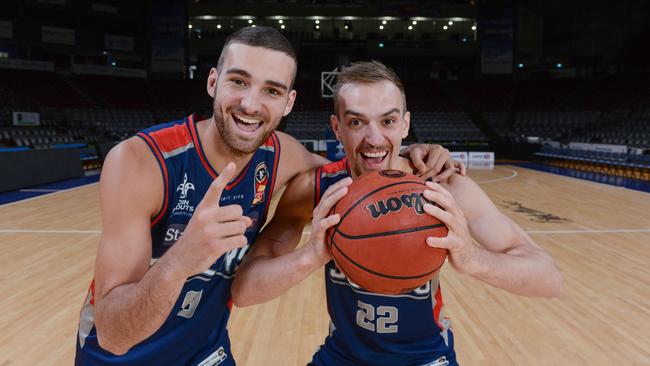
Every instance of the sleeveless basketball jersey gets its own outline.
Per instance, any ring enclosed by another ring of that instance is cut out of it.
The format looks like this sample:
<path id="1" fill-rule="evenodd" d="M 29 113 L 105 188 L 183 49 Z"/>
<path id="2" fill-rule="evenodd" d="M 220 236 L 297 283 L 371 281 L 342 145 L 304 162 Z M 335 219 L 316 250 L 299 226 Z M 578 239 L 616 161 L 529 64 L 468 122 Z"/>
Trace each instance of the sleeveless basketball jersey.
<path id="1" fill-rule="evenodd" d="M 348 365 L 427 365 L 435 366 L 456 365 L 452 334 L 449 319 L 443 316 L 443 305 L 438 275 L 420 288 L 409 293 L 400 295 L 381 295 L 367 291 L 348 280 L 342 272 L 337 269 L 334 261 L 330 261 L 325 267 L 325 276 L 328 311 L 331 319 L 329 335 L 312 360 L 313 365 L 343 366 Z M 347 158 L 316 169 L 314 208 L 328 187 L 342 179 L 351 175 Z"/>
<path id="2" fill-rule="evenodd" d="M 205 271 L 187 279 L 181 293 L 164 324 L 152 335 L 121 356 L 115 356 L 102 349 L 98 344 L 94 320 L 93 296 L 94 288 L 92 284 L 81 314 L 77 344 L 76 365 L 178 365 L 223 366 L 235 364 L 230 348 L 228 333 L 226 327 L 232 305 L 231 298 L 231 284 L 235 271 L 243 256 L 254 241 L 265 221 L 274 185 L 280 152 L 280 145 L 277 137 L 274 133 L 254 154 L 251 160 L 238 177 L 228 184 L 221 197 L 220 205 L 241 205 L 244 215 L 252 218 L 253 224 L 245 233 L 248 240 L 248 246 L 235 249 L 221 256 Z M 193 116 L 185 119 L 155 126 L 138 133 L 138 137 L 145 141 L 158 162 L 164 181 L 164 199 L 162 209 L 151 219 L 152 251 L 152 265 L 180 238 L 192 215 L 212 182 L 218 175 L 205 157 Z"/>

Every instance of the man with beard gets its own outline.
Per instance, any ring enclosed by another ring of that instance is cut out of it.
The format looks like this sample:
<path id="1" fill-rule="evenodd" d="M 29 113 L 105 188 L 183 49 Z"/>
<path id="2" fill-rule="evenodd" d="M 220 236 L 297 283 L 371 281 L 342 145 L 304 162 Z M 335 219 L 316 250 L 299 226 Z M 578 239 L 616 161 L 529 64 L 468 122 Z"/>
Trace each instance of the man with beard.
<path id="1" fill-rule="evenodd" d="M 404 88 L 396 74 L 383 64 L 374 61 L 353 64 L 339 73 L 334 92 L 335 114 L 331 116 L 332 129 L 344 148 L 347 158 L 299 175 L 290 182 L 277 207 L 277 212 L 241 266 L 232 288 L 233 302 L 240 307 L 267 301 L 281 294 L 319 268 L 325 266 L 326 295 L 331 322 L 329 335 L 312 360 L 313 365 L 343 366 L 364 365 L 411 365 L 444 366 L 457 364 L 449 318 L 444 317 L 442 298 L 438 274 L 418 289 L 402 295 L 382 295 L 370 292 L 350 282 L 337 268 L 325 244 L 325 231 L 340 221 L 340 215 L 329 215 L 331 207 L 346 194 L 352 179 L 370 171 L 392 169 L 413 172 L 411 163 L 397 153 L 403 138 L 407 136 L 410 124 L 410 114 L 406 108 Z M 445 238 L 426 238 L 428 246 L 448 249 L 448 261 L 455 270 L 516 294 L 528 296 L 558 296 L 562 286 L 562 277 L 549 254 L 541 248 L 516 224 L 500 212 L 478 185 L 469 178 L 455 174 L 440 183 L 427 182 L 424 198 L 437 203 L 439 207 L 426 203 L 423 210 L 443 222 L 449 231 Z M 311 219 L 311 236 L 307 244 L 295 250 L 304 226 Z"/>
<path id="2" fill-rule="evenodd" d="M 291 44 L 276 30 L 267 27 L 243 28 L 227 39 L 216 68 L 211 69 L 207 83 L 207 92 L 213 99 L 213 117 L 198 122 L 192 117 L 152 127 L 121 143 L 110 152 L 103 168 L 100 184 L 100 195 L 103 229 L 96 261 L 95 277 L 81 311 L 77 342 L 76 365 L 234 365 L 226 325 L 231 312 L 230 287 L 237 266 L 264 224 L 272 194 L 296 174 L 324 164 L 326 160 L 311 154 L 296 140 L 285 134 L 274 131 L 281 119 L 291 111 L 296 95 L 292 88 L 296 72 L 296 56 Z M 445 175 L 454 171 L 453 164 L 445 162 L 449 154 L 439 147 L 429 153 L 428 166 L 448 165 Z"/>

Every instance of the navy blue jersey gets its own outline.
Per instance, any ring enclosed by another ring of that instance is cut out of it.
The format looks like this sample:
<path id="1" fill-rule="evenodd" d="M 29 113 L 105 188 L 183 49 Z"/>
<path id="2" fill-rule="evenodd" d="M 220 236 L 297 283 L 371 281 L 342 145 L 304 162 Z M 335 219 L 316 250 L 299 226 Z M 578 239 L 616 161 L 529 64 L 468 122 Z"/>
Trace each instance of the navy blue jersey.
<path id="1" fill-rule="evenodd" d="M 274 185 L 280 150 L 278 137 L 274 133 L 254 154 L 250 162 L 234 180 L 228 184 L 221 197 L 220 205 L 241 205 L 244 215 L 252 218 L 253 224 L 245 233 L 248 240 L 248 246 L 235 249 L 221 256 L 205 271 L 187 279 L 181 292 L 170 314 L 162 326 L 152 335 L 121 356 L 115 356 L 99 347 L 94 322 L 94 289 L 92 285 L 81 313 L 77 344 L 76 365 L 178 365 L 223 366 L 235 364 L 231 353 L 228 333 L 226 327 L 232 305 L 231 296 L 231 285 L 235 270 L 264 224 Z M 152 250 L 152 265 L 179 239 L 198 205 L 212 182 L 219 175 L 205 157 L 193 116 L 183 120 L 157 125 L 136 134 L 146 142 L 159 164 L 164 182 L 164 196 L 162 208 L 151 220 Z"/>
<path id="2" fill-rule="evenodd" d="M 337 366 L 354 365 L 429 365 L 433 366 L 456 365 L 452 333 L 450 327 L 450 320 L 443 315 L 443 305 L 438 275 L 418 289 L 402 295 L 381 295 L 367 291 L 348 280 L 337 268 L 333 260 L 325 266 L 326 291 L 328 310 L 331 321 L 329 335 L 312 360 L 312 364 Z M 329 186 L 350 175 L 350 169 L 346 158 L 315 170 L 315 205 L 319 202 L 321 196 Z"/>

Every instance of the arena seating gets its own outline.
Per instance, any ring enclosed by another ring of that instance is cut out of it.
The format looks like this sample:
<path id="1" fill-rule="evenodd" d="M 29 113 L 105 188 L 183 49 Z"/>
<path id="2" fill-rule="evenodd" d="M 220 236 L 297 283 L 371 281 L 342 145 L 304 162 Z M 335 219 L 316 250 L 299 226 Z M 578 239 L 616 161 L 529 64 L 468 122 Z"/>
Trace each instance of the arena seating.
<path id="1" fill-rule="evenodd" d="M 411 112 L 411 125 L 419 141 L 440 142 L 450 142 L 463 143 L 472 141 L 477 142 L 487 141 L 487 139 L 466 114 L 462 112 Z"/>
<path id="2" fill-rule="evenodd" d="M 288 115 L 286 124 L 285 131 L 298 139 L 325 139 L 331 132 L 330 123 L 330 118 L 331 112 L 323 111 L 295 111 Z"/>
<path id="3" fill-rule="evenodd" d="M 578 142 L 625 145 L 631 148 L 650 150 L 650 75 L 623 75 L 589 79 L 536 80 L 405 81 L 414 137 L 420 141 L 467 144 L 488 142 L 487 131 L 503 141 L 553 140 L 561 143 Z M 37 148 L 68 144 L 87 144 L 93 146 L 126 138 L 138 130 L 156 123 L 179 119 L 193 112 L 203 117 L 211 115 L 212 102 L 205 90 L 205 80 L 179 80 L 126 78 L 64 74 L 40 71 L 0 70 L 0 147 L 18 147 Z M 286 132 L 304 140 L 333 138 L 329 125 L 329 116 L 332 110 L 332 99 L 320 98 L 320 82 L 316 78 L 296 81 L 298 94 L 293 110 L 283 125 Z M 37 127 L 12 127 L 12 111 L 40 112 L 41 125 Z M 642 156 L 631 155 L 621 159 L 591 155 L 589 159 L 605 159 L 611 162 L 647 164 Z M 541 151 L 541 153 L 583 158 L 582 152 L 557 152 Z"/>
<path id="4" fill-rule="evenodd" d="M 580 150 L 565 148 L 556 148 L 548 146 L 543 146 L 535 155 L 560 159 L 580 161 L 599 164 L 604 164 L 621 166 L 633 168 L 646 168 L 650 167 L 650 155 L 637 154 L 631 153 L 617 153 L 601 151 Z"/>

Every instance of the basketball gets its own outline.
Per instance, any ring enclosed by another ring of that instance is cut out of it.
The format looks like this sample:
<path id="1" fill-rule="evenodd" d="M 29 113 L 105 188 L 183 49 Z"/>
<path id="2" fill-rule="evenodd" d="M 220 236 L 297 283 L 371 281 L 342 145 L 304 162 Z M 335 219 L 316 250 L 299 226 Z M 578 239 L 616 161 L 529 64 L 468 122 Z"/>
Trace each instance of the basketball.
<path id="1" fill-rule="evenodd" d="M 389 294 L 401 294 L 419 287 L 434 276 L 444 263 L 447 253 L 445 249 L 432 248 L 426 245 L 425 239 L 429 236 L 443 237 L 447 235 L 447 228 L 440 221 L 424 212 L 423 205 L 426 200 L 421 194 L 426 188 L 424 179 L 396 170 L 383 170 L 365 174 L 355 179 L 349 187 L 348 193 L 332 208 L 332 214 L 338 213 L 341 218 L 339 223 L 328 230 L 327 237 L 328 247 L 339 269 L 347 276 L 349 280 L 362 288 L 376 293 Z"/>

